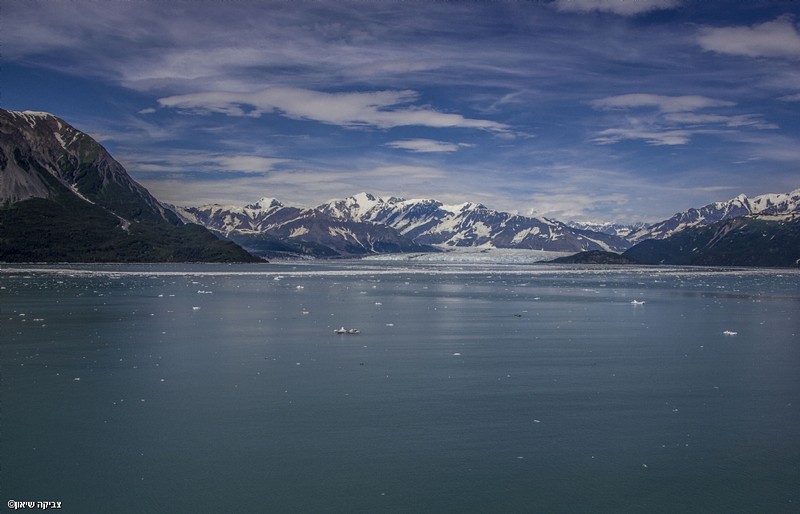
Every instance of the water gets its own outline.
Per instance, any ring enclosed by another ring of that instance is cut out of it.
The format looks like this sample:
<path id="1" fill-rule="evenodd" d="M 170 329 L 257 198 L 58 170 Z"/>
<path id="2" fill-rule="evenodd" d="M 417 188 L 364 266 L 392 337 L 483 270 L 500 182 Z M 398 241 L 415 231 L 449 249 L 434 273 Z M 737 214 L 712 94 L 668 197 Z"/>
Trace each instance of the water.
<path id="1" fill-rule="evenodd" d="M 62 501 L 62 512 L 342 512 L 752 513 L 800 512 L 800 273 L 789 270 L 709 270 L 685 268 L 576 268 L 541 265 L 448 264 L 362 261 L 318 264 L 243 266 L 212 265 L 7 267 L 0 271 L 0 322 L 2 326 L 2 491 L 5 501 Z M 360 328 L 360 335 L 334 335 L 340 326 Z"/>

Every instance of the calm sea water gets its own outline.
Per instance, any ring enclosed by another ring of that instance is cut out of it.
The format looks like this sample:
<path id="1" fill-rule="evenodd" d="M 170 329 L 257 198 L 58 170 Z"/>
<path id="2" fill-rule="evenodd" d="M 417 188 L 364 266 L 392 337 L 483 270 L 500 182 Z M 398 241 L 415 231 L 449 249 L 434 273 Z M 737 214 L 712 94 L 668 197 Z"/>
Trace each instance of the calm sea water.
<path id="1" fill-rule="evenodd" d="M 546 266 L 439 265 L 364 261 L 305 265 L 9 267 L 0 270 L 0 322 L 2 326 L 2 478 L 3 501 L 62 501 L 62 512 L 166 512 L 375 513 L 392 512 L 513 513 L 800 513 L 800 275 L 797 271 L 715 270 L 668 268 L 578 268 Z M 340 326 L 359 328 L 360 335 L 334 335 Z"/>

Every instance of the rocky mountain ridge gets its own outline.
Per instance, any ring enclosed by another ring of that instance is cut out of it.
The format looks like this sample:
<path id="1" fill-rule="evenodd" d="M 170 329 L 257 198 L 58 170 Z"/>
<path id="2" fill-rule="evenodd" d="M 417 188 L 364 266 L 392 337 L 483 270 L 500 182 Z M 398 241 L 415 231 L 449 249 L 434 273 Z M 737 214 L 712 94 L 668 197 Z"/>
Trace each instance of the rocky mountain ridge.
<path id="1" fill-rule="evenodd" d="M 665 239 L 689 228 L 705 226 L 718 222 L 750 215 L 769 216 L 775 218 L 787 219 L 800 211 L 800 188 L 785 194 L 766 194 L 750 198 L 743 194 L 729 200 L 712 203 L 699 208 L 693 208 L 677 213 L 669 219 L 640 228 L 630 233 L 627 237 L 633 244 L 649 239 Z"/>
<path id="2" fill-rule="evenodd" d="M 121 165 L 95 140 L 55 116 L 39 112 L 14 112 L 0 109 L 0 261 L 28 262 L 79 261 L 142 261 L 151 262 L 174 261 L 252 261 L 257 260 L 233 243 L 222 241 L 200 226 L 183 224 L 173 212 L 163 206 L 143 187 L 132 179 Z"/>

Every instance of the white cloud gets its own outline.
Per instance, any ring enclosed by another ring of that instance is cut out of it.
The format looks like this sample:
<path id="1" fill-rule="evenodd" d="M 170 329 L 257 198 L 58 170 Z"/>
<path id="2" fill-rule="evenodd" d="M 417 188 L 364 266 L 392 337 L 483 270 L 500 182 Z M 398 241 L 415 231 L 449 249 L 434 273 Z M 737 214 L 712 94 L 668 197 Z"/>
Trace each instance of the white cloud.
<path id="1" fill-rule="evenodd" d="M 189 112 L 203 113 L 216 112 L 231 116 L 242 116 L 259 117 L 265 113 L 277 113 L 293 119 L 310 120 L 347 127 L 366 127 L 389 128 L 401 126 L 456 127 L 480 129 L 504 133 L 508 126 L 488 120 L 470 119 L 458 114 L 444 113 L 430 109 L 406 105 L 417 99 L 417 93 L 409 90 L 391 90 L 363 92 L 329 93 L 294 87 L 271 87 L 257 92 L 206 92 L 166 97 L 158 100 L 161 106 Z"/>
<path id="2" fill-rule="evenodd" d="M 632 16 L 656 10 L 671 9 L 679 5 L 679 0 L 557 0 L 552 4 L 558 11 L 575 12 L 607 12 L 625 16 Z"/>
<path id="3" fill-rule="evenodd" d="M 598 213 L 609 214 L 628 202 L 629 198 L 627 194 L 620 193 L 598 194 L 589 194 L 576 191 L 558 192 L 536 193 L 531 196 L 532 207 L 524 213 L 529 216 L 546 217 L 562 221 L 577 220 L 595 220 Z"/>
<path id="4" fill-rule="evenodd" d="M 753 57 L 769 57 L 800 58 L 800 35 L 795 26 L 793 17 L 789 15 L 784 15 L 772 21 L 750 26 L 717 28 L 709 27 L 702 29 L 698 38 L 698 42 L 703 49 L 720 53 Z"/>
<path id="5" fill-rule="evenodd" d="M 663 112 L 688 112 L 710 107 L 734 106 L 734 102 L 719 100 L 697 95 L 671 96 L 641 93 L 634 93 L 602 98 L 591 102 L 592 106 L 598 109 L 623 109 L 639 107 L 654 107 Z"/>
<path id="6" fill-rule="evenodd" d="M 254 155 L 218 154 L 191 151 L 185 152 L 161 152 L 149 156 L 135 155 L 120 155 L 119 159 L 126 169 L 134 173 L 140 172 L 173 174 L 188 173 L 206 173 L 229 172 L 261 174 L 271 172 L 276 165 L 291 161 L 284 159 L 258 156 Z"/>
<path id="7" fill-rule="evenodd" d="M 673 122 L 693 125 L 712 124 L 723 124 L 728 127 L 746 127 L 758 129 L 775 129 L 780 128 L 775 124 L 765 121 L 761 115 L 754 114 L 734 115 L 730 116 L 724 115 L 677 112 L 679 113 L 669 113 L 664 116 L 666 120 Z"/>
<path id="8" fill-rule="evenodd" d="M 619 128 L 612 128 L 601 131 L 593 141 L 600 144 L 612 144 L 617 143 L 623 140 L 644 140 L 649 144 L 656 146 L 670 146 L 687 144 L 691 138 L 692 132 L 685 130 L 647 130 Z"/>
<path id="9" fill-rule="evenodd" d="M 780 97 L 779 100 L 791 102 L 800 102 L 800 93 L 795 93 L 797 94 L 788 95 Z"/>
<path id="10" fill-rule="evenodd" d="M 454 152 L 464 147 L 473 146 L 465 143 L 453 143 L 427 139 L 407 139 L 388 142 L 384 145 L 392 148 L 401 149 L 419 153 L 445 153 Z"/>
<path id="11" fill-rule="evenodd" d="M 598 110 L 627 110 L 637 108 L 655 108 L 659 113 L 646 123 L 642 123 L 639 119 L 625 118 L 626 128 L 611 128 L 600 131 L 593 141 L 599 144 L 613 144 L 625 140 L 643 140 L 653 146 L 668 146 L 683 145 L 689 143 L 693 135 L 702 131 L 701 127 L 707 125 L 723 125 L 730 128 L 771 129 L 780 128 L 775 124 L 767 121 L 759 114 L 726 115 L 693 112 L 709 108 L 735 106 L 733 102 L 695 95 L 671 96 L 637 93 L 602 98 L 589 103 Z"/>

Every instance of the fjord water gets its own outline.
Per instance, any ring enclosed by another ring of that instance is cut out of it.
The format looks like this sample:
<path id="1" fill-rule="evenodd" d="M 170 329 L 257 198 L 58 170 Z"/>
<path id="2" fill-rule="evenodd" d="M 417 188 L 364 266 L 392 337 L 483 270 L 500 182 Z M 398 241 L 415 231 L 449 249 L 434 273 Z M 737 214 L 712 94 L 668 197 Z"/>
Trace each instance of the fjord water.
<path id="1" fill-rule="evenodd" d="M 666 268 L 581 268 L 540 265 L 442 265 L 361 261 L 319 264 L 240 266 L 91 266 L 4 268 L 0 274 L 0 318 L 2 322 L 2 491 L 7 501 L 62 501 L 62 512 L 421 512 L 673 513 L 799 512 L 800 498 L 800 273 L 789 270 Z M 361 335 L 335 335 L 340 326 L 360 328 Z"/>

